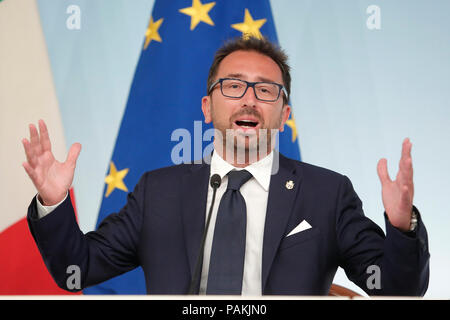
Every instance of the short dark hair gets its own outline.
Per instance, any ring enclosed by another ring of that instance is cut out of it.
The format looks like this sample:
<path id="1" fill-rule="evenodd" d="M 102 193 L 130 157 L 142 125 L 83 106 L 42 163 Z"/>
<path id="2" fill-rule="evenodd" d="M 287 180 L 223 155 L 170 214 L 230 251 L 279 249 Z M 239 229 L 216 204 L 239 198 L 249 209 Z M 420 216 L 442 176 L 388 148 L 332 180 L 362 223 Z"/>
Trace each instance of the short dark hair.
<path id="1" fill-rule="evenodd" d="M 210 68 L 207 83 L 207 94 L 209 94 L 210 87 L 213 83 L 219 66 L 223 59 L 230 54 L 238 50 L 249 51 L 254 51 L 271 58 L 280 68 L 282 75 L 283 84 L 289 96 L 290 96 L 290 86 L 291 84 L 290 67 L 287 62 L 288 58 L 284 51 L 277 45 L 264 38 L 257 38 L 253 37 L 245 38 L 240 37 L 228 41 L 221 47 L 217 51 L 214 57 L 214 59 Z M 283 100 L 284 104 L 288 104 L 288 97 L 283 96 Z"/>

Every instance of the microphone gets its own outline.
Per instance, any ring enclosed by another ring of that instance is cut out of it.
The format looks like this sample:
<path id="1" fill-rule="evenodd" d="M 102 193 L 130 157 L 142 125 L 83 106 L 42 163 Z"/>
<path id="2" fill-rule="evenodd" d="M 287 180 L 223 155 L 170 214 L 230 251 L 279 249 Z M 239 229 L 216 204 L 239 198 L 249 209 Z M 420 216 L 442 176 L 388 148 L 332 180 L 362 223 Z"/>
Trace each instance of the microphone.
<path id="1" fill-rule="evenodd" d="M 212 175 L 210 180 L 210 184 L 213 189 L 213 195 L 212 200 L 209 211 L 205 228 L 203 233 L 202 240 L 200 248 L 194 273 L 189 289 L 188 294 L 198 294 L 195 289 L 197 283 L 198 283 L 200 276 L 203 260 L 203 255 L 206 237 L 210 222 L 212 211 L 214 205 L 216 194 L 217 189 L 221 184 L 221 177 L 217 174 Z"/>
<path id="2" fill-rule="evenodd" d="M 210 183 L 211 187 L 215 190 L 214 191 L 221 185 L 221 179 L 219 175 L 218 174 L 214 174 L 211 178 Z"/>

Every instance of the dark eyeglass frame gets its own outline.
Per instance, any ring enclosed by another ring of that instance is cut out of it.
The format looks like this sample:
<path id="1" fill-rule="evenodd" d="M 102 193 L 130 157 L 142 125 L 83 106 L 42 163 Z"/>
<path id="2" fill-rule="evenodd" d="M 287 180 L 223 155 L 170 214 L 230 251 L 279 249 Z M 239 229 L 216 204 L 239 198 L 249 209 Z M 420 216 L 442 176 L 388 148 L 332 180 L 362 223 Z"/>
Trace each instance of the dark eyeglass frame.
<path id="1" fill-rule="evenodd" d="M 273 82 L 267 82 L 263 81 L 257 82 L 251 82 L 236 78 L 220 78 L 210 85 L 208 92 L 208 96 L 212 91 L 216 85 L 220 83 L 220 87 L 222 95 L 229 98 L 234 98 L 238 99 L 243 97 L 246 93 L 249 87 L 252 87 L 256 98 L 261 101 L 268 102 L 274 102 L 278 100 L 280 96 L 282 90 L 286 98 L 286 100 L 288 100 L 288 96 L 287 91 L 283 85 Z M 226 95 L 223 93 L 222 84 L 224 80 L 237 80 L 246 83 L 246 87 L 242 95 L 238 97 L 234 96 L 230 96 Z M 276 85 L 279 89 L 278 94 L 276 99 L 271 100 L 263 99 L 259 98 L 256 92 L 255 87 L 258 84 L 271 84 Z"/>

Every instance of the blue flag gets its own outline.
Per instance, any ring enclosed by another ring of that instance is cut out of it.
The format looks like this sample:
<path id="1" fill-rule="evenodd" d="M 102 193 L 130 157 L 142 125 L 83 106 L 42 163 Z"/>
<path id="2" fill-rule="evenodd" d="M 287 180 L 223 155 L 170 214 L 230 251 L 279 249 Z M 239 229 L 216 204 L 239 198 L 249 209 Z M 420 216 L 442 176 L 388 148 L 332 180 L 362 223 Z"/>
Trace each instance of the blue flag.
<path id="1" fill-rule="evenodd" d="M 180 137 L 190 137 L 192 148 L 183 150 L 183 160 L 191 161 L 202 158 L 204 146 L 213 142 L 210 138 L 205 140 L 203 135 L 212 125 L 205 125 L 201 107 L 201 98 L 206 95 L 206 85 L 208 74 L 215 52 L 226 40 L 246 35 L 263 36 L 273 42 L 278 43 L 269 0 L 237 0 L 184 0 L 170 1 L 156 0 L 144 38 L 140 57 L 130 91 L 129 97 L 106 178 L 103 198 L 97 222 L 97 227 L 106 216 L 113 212 L 118 212 L 126 202 L 127 193 L 131 191 L 143 173 L 150 170 L 175 164 L 172 156 L 180 142 Z M 83 291 L 88 294 L 146 294 L 144 275 L 141 267 Z M 288 157 L 300 160 L 300 155 L 294 118 L 288 120 L 285 131 L 279 135 L 279 151 Z"/>

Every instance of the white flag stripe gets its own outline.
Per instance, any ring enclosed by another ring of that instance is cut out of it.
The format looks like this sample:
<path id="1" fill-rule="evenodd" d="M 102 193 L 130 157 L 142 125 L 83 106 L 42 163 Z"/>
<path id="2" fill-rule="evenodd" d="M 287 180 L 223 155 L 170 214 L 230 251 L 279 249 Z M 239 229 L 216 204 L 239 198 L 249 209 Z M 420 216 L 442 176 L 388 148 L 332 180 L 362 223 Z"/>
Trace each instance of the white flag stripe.
<path id="1" fill-rule="evenodd" d="M 52 141 L 52 148 L 58 160 L 64 160 L 66 151 L 60 114 L 56 96 L 46 47 L 40 23 L 36 0 L 5 0 L 0 3 L 0 71 L 0 140 L 2 152 L 0 152 L 0 202 L 2 206 L 2 213 L 0 219 L 0 232 L 26 216 L 27 207 L 36 191 L 22 167 L 22 162 L 26 161 L 21 141 L 25 137 L 29 138 L 28 124 L 33 123 L 37 126 L 37 121 L 42 118 L 46 121 Z"/>

